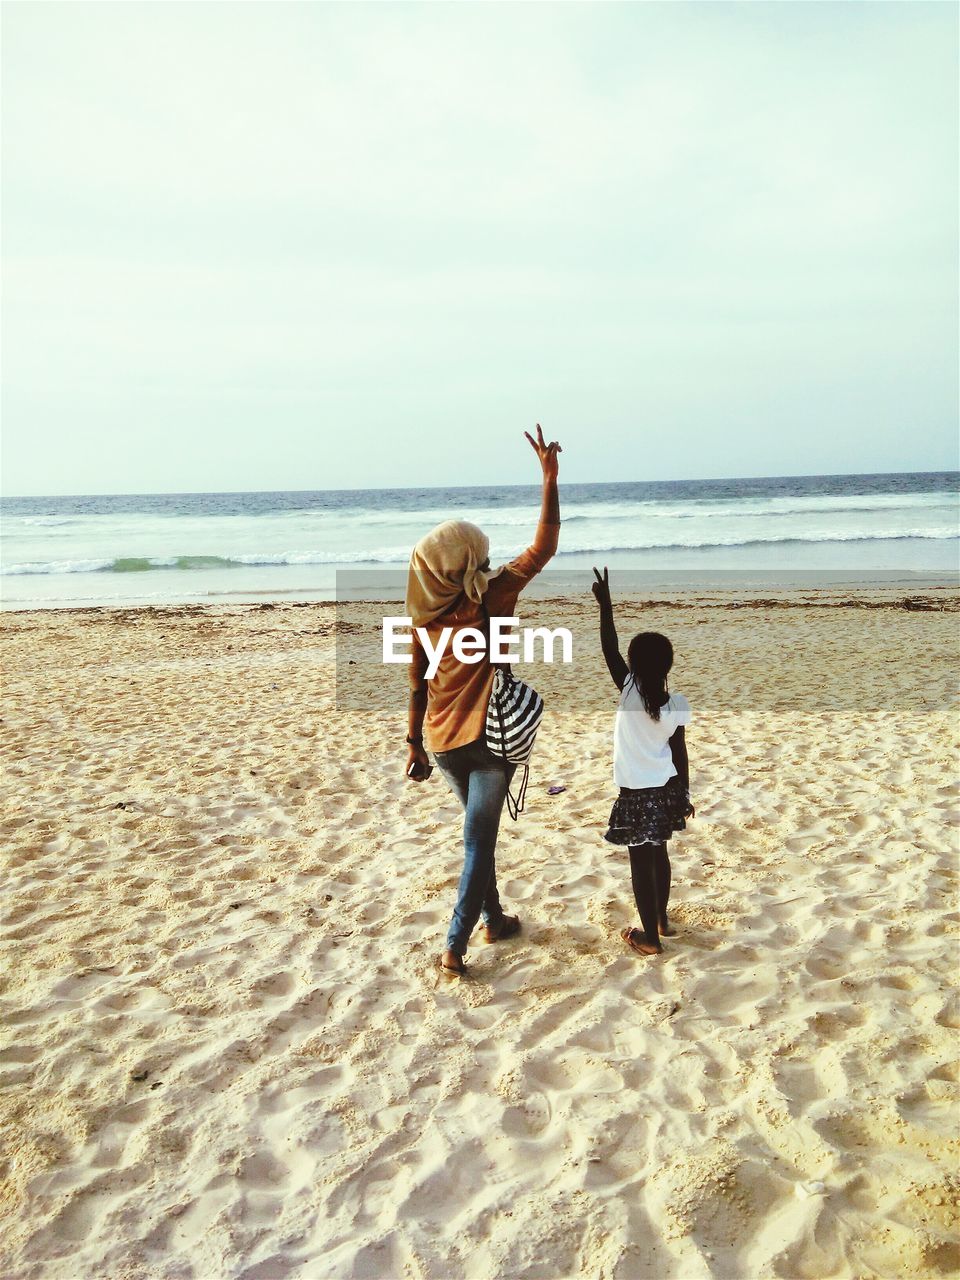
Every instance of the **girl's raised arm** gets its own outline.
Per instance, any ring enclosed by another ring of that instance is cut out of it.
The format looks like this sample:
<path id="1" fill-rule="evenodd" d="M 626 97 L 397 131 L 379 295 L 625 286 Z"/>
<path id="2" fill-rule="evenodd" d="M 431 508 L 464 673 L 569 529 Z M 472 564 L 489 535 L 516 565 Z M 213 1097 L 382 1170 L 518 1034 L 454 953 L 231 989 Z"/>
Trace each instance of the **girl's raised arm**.
<path id="1" fill-rule="evenodd" d="M 598 603 L 600 611 L 600 633 L 602 652 L 611 676 L 618 689 L 622 690 L 629 673 L 627 665 L 619 650 L 609 586 L 608 569 L 604 567 L 602 578 L 597 568 L 593 569 L 596 581 L 592 585 L 592 591 Z"/>

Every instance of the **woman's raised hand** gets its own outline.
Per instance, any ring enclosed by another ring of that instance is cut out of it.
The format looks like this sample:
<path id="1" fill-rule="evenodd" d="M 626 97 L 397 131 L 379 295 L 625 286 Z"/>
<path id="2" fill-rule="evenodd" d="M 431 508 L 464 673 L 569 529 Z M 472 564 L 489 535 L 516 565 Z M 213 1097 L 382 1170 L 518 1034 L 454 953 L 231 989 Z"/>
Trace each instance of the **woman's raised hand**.
<path id="1" fill-rule="evenodd" d="M 545 442 L 541 427 L 539 422 L 536 426 L 537 437 L 536 441 L 528 432 L 523 433 L 539 457 L 545 478 L 556 478 L 558 474 L 558 454 L 563 450 L 557 441 Z"/>
<path id="2" fill-rule="evenodd" d="M 598 569 L 594 566 L 593 571 L 596 579 L 591 585 L 592 591 L 599 605 L 602 607 L 611 603 L 609 580 L 607 567 L 604 567 L 602 578 Z"/>

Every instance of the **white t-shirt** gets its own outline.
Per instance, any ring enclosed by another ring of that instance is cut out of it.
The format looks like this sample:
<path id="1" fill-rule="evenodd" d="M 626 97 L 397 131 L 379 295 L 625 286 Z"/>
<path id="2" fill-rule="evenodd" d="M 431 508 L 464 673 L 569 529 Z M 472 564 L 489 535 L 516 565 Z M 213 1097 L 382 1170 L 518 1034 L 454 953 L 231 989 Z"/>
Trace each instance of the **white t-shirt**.
<path id="1" fill-rule="evenodd" d="M 617 708 L 614 731 L 614 778 L 616 785 L 633 789 L 660 787 L 677 774 L 668 740 L 679 726 L 689 724 L 691 717 L 689 703 L 683 695 L 671 694 L 667 703 L 661 707 L 659 720 L 654 720 L 646 710 L 632 677 L 628 674 Z"/>

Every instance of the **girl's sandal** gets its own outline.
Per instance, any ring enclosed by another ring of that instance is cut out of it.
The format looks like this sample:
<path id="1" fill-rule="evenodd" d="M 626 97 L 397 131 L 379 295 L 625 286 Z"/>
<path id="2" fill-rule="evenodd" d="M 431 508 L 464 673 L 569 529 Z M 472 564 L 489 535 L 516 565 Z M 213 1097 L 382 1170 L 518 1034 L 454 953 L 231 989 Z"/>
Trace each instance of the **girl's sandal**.
<path id="1" fill-rule="evenodd" d="M 640 931 L 634 927 L 622 929 L 620 936 L 634 952 L 640 955 L 647 956 L 662 954 L 662 947 L 655 947 L 645 941 Z"/>
<path id="2" fill-rule="evenodd" d="M 437 957 L 437 965 L 442 974 L 448 977 L 465 977 L 467 974 L 467 969 L 462 959 L 457 967 L 451 966 L 444 963 L 442 954 Z"/>
<path id="3" fill-rule="evenodd" d="M 659 932 L 661 936 L 670 937 L 676 936 L 677 931 L 673 926 L 666 922 L 659 922 Z"/>

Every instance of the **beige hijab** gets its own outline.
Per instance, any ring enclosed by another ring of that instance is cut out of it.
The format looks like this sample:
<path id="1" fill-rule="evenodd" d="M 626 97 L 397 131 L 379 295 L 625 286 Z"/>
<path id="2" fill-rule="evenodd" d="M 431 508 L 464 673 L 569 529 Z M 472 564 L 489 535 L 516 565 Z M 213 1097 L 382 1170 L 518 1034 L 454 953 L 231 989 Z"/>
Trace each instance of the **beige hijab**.
<path id="1" fill-rule="evenodd" d="M 502 568 L 484 571 L 479 568 L 489 556 L 489 539 L 478 527 L 467 521 L 451 520 L 438 525 L 417 543 L 411 555 L 406 596 L 406 614 L 412 618 L 413 627 L 422 626 L 440 616 L 463 594 L 479 604 L 490 580 L 501 572 Z"/>

